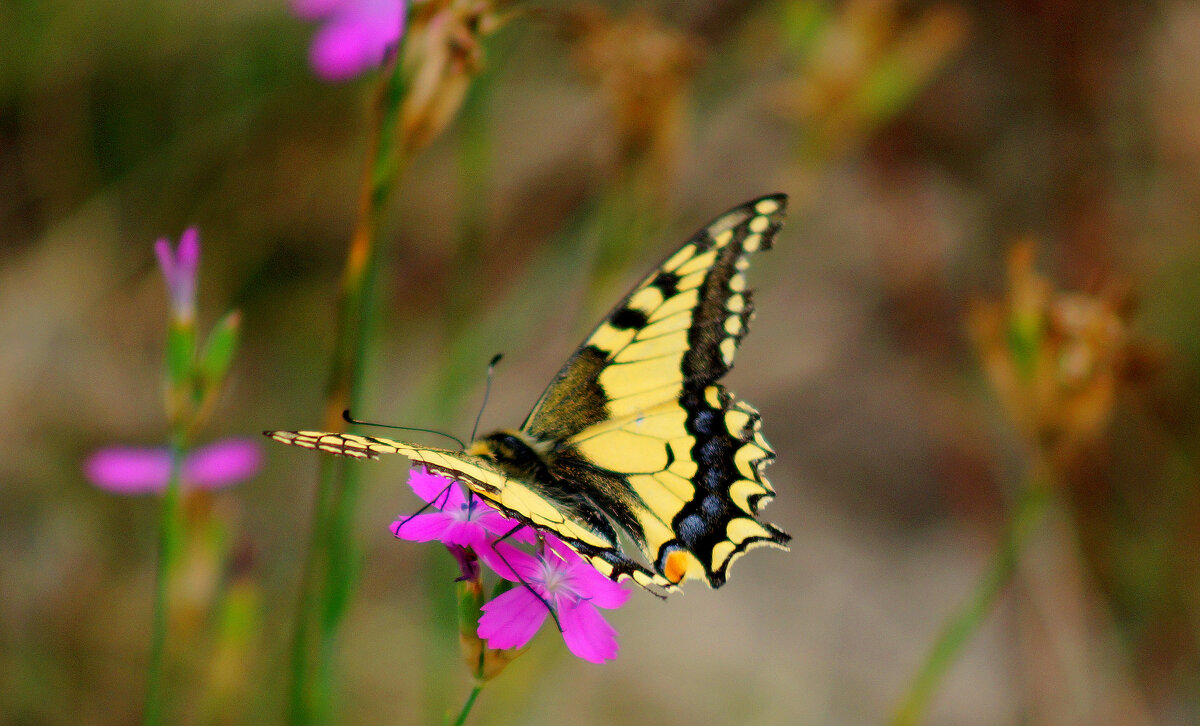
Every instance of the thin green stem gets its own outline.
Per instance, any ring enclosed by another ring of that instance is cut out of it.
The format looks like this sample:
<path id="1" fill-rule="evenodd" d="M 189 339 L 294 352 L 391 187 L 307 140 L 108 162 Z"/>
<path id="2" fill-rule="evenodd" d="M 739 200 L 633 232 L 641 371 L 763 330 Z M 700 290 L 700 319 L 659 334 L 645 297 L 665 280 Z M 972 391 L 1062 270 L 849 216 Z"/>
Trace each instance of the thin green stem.
<path id="1" fill-rule="evenodd" d="M 357 495 L 358 472 L 339 460 L 322 461 L 315 497 L 311 545 L 305 562 L 292 650 L 291 683 L 289 698 L 289 723 L 298 726 L 331 723 L 334 664 L 337 638 L 358 568 L 351 527 Z M 342 277 L 332 366 L 326 392 L 324 424 L 329 431 L 342 429 L 341 412 L 359 407 L 367 348 L 371 337 L 378 272 L 378 232 L 385 208 L 404 160 L 398 137 L 398 118 L 407 83 L 397 62 L 381 78 L 373 111 L 373 127 L 360 195 L 359 212 Z"/>
<path id="2" fill-rule="evenodd" d="M 947 621 L 890 722 L 894 726 L 914 726 L 924 717 L 932 697 L 948 671 L 966 645 L 980 628 L 1014 573 L 1019 555 L 1036 523 L 1040 520 L 1050 500 L 1050 488 L 1041 477 L 1033 477 L 1022 489 L 1001 541 L 988 568 L 984 573 L 969 600 Z"/>
<path id="3" fill-rule="evenodd" d="M 458 716 L 453 722 L 453 726 L 463 726 L 465 723 L 478 697 L 484 686 L 482 682 L 477 682 L 472 689 Z"/>
<path id="4" fill-rule="evenodd" d="M 313 665 L 310 658 L 313 625 L 318 599 L 318 573 L 322 570 L 321 555 L 325 550 L 325 524 L 328 518 L 329 500 L 332 487 L 325 484 L 327 461 L 322 459 L 320 479 L 317 487 L 312 516 L 312 543 L 302 572 L 295 628 L 292 641 L 288 719 L 289 724 L 306 724 L 312 721 L 312 714 L 317 710 L 313 703 L 315 696 L 311 685 Z"/>
<path id="5" fill-rule="evenodd" d="M 143 718 L 144 726 L 157 726 L 163 722 L 164 696 L 165 647 L 168 615 L 168 593 L 170 580 L 174 572 L 182 539 L 180 470 L 183 451 L 178 441 L 173 441 L 170 447 L 171 473 L 163 501 L 160 522 L 158 559 L 156 568 L 151 640 L 151 645 L 146 702 Z"/>

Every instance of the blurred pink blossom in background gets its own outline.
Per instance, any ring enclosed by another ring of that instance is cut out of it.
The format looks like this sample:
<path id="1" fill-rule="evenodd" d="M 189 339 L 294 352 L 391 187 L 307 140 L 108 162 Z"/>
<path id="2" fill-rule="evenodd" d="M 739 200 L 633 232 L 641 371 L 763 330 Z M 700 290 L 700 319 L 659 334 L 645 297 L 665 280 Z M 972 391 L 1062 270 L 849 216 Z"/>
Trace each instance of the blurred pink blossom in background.
<path id="1" fill-rule="evenodd" d="M 196 228 L 189 228 L 182 233 L 177 249 L 173 250 L 167 237 L 158 239 L 154 246 L 155 252 L 170 295 L 172 315 L 176 320 L 190 322 L 195 316 L 196 279 L 200 252 L 198 232 Z"/>
<path id="2" fill-rule="evenodd" d="M 92 454 L 83 465 L 85 475 L 98 487 L 115 494 L 136 495 L 159 493 L 165 490 L 170 476 L 170 453 L 165 447 L 122 447 L 118 446 L 101 449 Z M 185 488 L 218 489 L 236 484 L 254 476 L 262 466 L 262 453 L 257 443 L 249 439 L 227 439 L 191 450 L 184 458 L 180 476 Z"/>
<path id="3" fill-rule="evenodd" d="M 404 30 L 407 4 L 402 0 L 293 0 L 293 8 L 296 14 L 304 19 L 324 22 L 323 26 L 316 32 L 310 47 L 309 58 L 314 71 L 324 80 L 335 82 L 349 79 L 381 64 L 389 50 L 397 44 Z"/>

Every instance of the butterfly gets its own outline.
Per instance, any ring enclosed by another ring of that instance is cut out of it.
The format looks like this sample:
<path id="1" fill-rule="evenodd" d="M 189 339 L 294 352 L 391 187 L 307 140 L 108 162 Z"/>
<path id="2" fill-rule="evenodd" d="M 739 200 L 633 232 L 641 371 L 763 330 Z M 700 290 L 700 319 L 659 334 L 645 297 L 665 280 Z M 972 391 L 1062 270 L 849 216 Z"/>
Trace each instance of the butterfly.
<path id="1" fill-rule="evenodd" d="M 464 450 L 452 450 L 357 434 L 304 431 L 265 431 L 278 442 L 350 457 L 375 459 L 384 454 L 402 454 L 428 470 L 462 483 L 508 517 L 541 531 L 554 534 L 612 580 L 630 579 L 651 591 L 673 591 L 686 579 L 702 579 L 715 588 L 725 584 L 730 564 L 748 550 L 762 545 L 786 549 L 790 536 L 757 515 L 775 494 L 763 471 L 776 455 L 763 436 L 758 412 L 716 382 L 729 370 L 755 310 L 745 276 L 750 254 L 770 248 L 783 220 L 787 198 L 778 194 L 754 199 L 722 214 L 672 253 L 613 308 L 563 365 L 518 429 L 504 429 L 482 436 Z"/>

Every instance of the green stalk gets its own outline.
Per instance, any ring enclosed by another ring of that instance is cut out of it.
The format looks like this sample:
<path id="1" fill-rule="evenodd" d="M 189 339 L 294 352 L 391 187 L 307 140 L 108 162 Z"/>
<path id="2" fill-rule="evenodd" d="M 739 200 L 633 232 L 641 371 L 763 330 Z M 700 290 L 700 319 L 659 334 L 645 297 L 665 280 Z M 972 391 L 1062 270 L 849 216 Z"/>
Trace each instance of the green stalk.
<path id="1" fill-rule="evenodd" d="M 892 726 L 912 726 L 920 722 L 925 715 L 932 697 L 950 668 L 993 609 L 1000 595 L 1013 576 L 1020 553 L 1034 527 L 1040 520 L 1050 500 L 1050 487 L 1044 478 L 1033 476 L 1022 489 L 1001 541 L 988 568 L 984 573 L 969 600 L 946 623 L 939 637 L 931 649 L 891 721 Z"/>
<path id="2" fill-rule="evenodd" d="M 453 726 L 463 726 L 465 723 L 479 695 L 483 688 L 484 684 L 477 682 L 474 686 L 458 716 L 453 723 Z"/>
<path id="3" fill-rule="evenodd" d="M 183 451 L 178 439 L 174 436 L 170 448 L 171 472 L 163 502 L 160 522 L 159 547 L 152 621 L 151 645 L 146 702 L 143 720 L 144 726 L 158 726 L 163 721 L 163 688 L 165 661 L 165 646 L 168 614 L 167 599 L 170 579 L 173 575 L 181 546 L 182 533 L 181 510 L 181 481 L 180 474 Z"/>
<path id="4" fill-rule="evenodd" d="M 324 460 L 321 465 L 313 510 L 312 542 L 304 567 L 292 652 L 289 723 L 295 725 L 326 724 L 332 721 L 333 667 L 337 638 L 356 576 L 358 559 L 351 530 L 358 490 L 358 471 L 343 460 Z M 400 106 L 405 94 L 406 82 L 398 61 L 381 77 L 360 197 L 359 212 L 342 277 L 332 366 L 326 393 L 324 425 L 327 430 L 342 430 L 341 412 L 359 407 L 367 346 L 372 333 L 379 257 L 377 246 L 379 225 L 403 161 L 398 140 Z M 394 56 L 403 57 L 402 47 Z"/>
<path id="5" fill-rule="evenodd" d="M 318 602 L 318 573 L 323 570 L 322 558 L 326 548 L 325 526 L 328 519 L 329 501 L 332 489 L 331 476 L 326 473 L 330 463 L 323 459 L 320 466 L 320 476 L 315 495 L 312 520 L 312 542 L 303 568 L 295 630 L 292 641 L 288 717 L 288 724 L 310 724 L 316 720 L 316 713 L 321 710 L 316 703 L 321 700 L 314 691 L 311 649 L 312 629 Z"/>
<path id="6" fill-rule="evenodd" d="M 477 636 L 476 629 L 484 602 L 481 571 L 477 570 L 474 578 L 459 581 L 456 586 L 457 602 L 457 628 L 462 653 L 472 673 L 474 680 L 473 688 L 456 719 L 452 722 L 454 726 L 462 726 L 465 722 L 486 682 L 489 675 L 485 671 L 487 649 L 485 643 Z"/>

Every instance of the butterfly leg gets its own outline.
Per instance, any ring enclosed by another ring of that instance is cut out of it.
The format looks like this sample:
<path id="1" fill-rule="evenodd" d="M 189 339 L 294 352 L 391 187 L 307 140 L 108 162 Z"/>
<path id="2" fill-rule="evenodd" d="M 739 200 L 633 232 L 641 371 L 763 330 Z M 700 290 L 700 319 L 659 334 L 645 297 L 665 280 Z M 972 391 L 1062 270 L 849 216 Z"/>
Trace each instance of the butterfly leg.
<path id="1" fill-rule="evenodd" d="M 415 512 L 407 516 L 397 525 L 393 531 L 396 537 L 400 537 L 399 533 L 403 526 L 416 517 L 432 507 L 435 507 L 440 510 L 445 508 L 449 493 L 452 485 L 448 484 L 432 500 L 428 502 Z"/>

